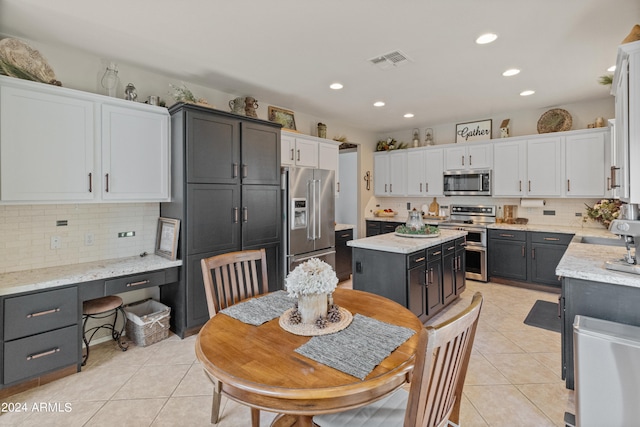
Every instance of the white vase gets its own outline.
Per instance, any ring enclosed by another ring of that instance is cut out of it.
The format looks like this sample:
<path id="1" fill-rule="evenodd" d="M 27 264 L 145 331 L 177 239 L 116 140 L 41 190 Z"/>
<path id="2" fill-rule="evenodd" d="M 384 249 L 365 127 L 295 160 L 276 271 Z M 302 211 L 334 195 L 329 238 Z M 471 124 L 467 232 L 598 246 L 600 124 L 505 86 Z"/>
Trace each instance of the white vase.
<path id="1" fill-rule="evenodd" d="M 326 317 L 328 309 L 327 302 L 327 294 L 320 294 L 302 295 L 298 297 L 298 309 L 301 315 L 301 323 L 306 324 L 314 324 L 319 316 Z"/>

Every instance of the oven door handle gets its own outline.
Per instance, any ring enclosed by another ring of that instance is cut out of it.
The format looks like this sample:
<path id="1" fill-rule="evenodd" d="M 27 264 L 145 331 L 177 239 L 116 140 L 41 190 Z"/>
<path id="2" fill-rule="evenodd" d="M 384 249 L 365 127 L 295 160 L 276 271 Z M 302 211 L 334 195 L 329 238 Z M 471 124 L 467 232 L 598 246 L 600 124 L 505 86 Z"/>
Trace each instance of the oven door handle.
<path id="1" fill-rule="evenodd" d="M 483 246 L 481 246 L 468 245 L 465 250 L 467 251 L 482 252 L 486 252 L 487 250 L 487 248 Z"/>

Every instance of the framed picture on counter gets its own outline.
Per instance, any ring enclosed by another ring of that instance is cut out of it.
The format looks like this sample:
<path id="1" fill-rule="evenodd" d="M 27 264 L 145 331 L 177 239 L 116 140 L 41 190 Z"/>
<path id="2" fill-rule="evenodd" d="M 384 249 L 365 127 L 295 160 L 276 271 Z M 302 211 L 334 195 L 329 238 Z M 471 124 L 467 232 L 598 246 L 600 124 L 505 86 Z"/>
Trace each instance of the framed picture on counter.
<path id="1" fill-rule="evenodd" d="M 492 133 L 492 122 L 491 118 L 486 120 L 457 124 L 456 127 L 456 137 L 455 142 L 458 143 L 462 142 L 483 141 L 490 140 Z"/>
<path id="2" fill-rule="evenodd" d="M 175 260 L 177 256 L 177 250 L 180 222 L 180 220 L 168 218 L 160 217 L 159 216 L 158 223 L 155 254 L 167 258 L 171 260 Z"/>

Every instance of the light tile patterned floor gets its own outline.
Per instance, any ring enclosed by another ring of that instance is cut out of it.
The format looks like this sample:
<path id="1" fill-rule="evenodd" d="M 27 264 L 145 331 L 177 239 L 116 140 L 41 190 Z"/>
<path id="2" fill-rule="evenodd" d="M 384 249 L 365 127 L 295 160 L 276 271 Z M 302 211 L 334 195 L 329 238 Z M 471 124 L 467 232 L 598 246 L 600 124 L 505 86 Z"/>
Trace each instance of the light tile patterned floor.
<path id="1" fill-rule="evenodd" d="M 19 408 L 27 408 L 28 412 L 6 412 L 0 414 L 0 426 L 130 426 L 135 427 L 158 426 L 209 426 L 212 386 L 196 360 L 194 352 L 195 336 L 181 340 L 174 335 L 165 340 L 145 348 L 131 346 L 127 352 L 121 352 L 111 341 L 92 347 L 91 358 L 82 372 L 9 398 L 3 404 L 19 404 Z M 435 324 L 467 306 L 474 291 L 481 291 L 485 299 L 466 382 L 462 406 L 462 423 L 463 427 L 486 426 L 564 426 L 563 417 L 565 410 L 573 411 L 573 392 L 566 390 L 560 375 L 560 334 L 524 325 L 523 320 L 537 299 L 556 302 L 558 295 L 490 283 L 467 281 L 467 291 L 444 312 L 428 323 Z M 251 425 L 248 408 L 223 398 L 223 414 L 219 427 L 235 427 Z M 263 413 L 261 425 L 269 425 L 275 414 Z M 42 403 L 50 405 L 47 411 L 37 412 L 32 409 Z M 349 281 L 341 286 L 349 287 Z"/>

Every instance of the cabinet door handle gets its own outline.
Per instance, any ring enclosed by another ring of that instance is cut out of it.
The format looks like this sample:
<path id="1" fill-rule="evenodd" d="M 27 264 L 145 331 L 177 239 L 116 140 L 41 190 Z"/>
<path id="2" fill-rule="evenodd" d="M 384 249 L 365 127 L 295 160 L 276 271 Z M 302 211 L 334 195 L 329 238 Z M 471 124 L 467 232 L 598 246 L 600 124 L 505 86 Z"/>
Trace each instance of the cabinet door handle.
<path id="1" fill-rule="evenodd" d="M 387 184 L 385 184 L 385 189 L 384 191 L 386 194 L 387 190 Z"/>
<path id="2" fill-rule="evenodd" d="M 429 182 L 425 183 L 425 192 L 428 193 L 429 191 L 428 183 Z"/>
<path id="3" fill-rule="evenodd" d="M 109 173 L 107 173 L 106 175 L 105 173 L 106 184 L 105 188 L 105 192 L 109 193 Z"/>
<path id="4" fill-rule="evenodd" d="M 617 188 L 621 186 L 617 184 L 616 175 L 616 171 L 621 169 L 615 166 L 611 166 L 611 188 Z"/>
<path id="5" fill-rule="evenodd" d="M 567 179 L 567 192 L 568 192 L 572 191 L 570 189 L 570 179 Z"/>
<path id="6" fill-rule="evenodd" d="M 469 166 L 472 166 L 472 155 L 469 155 Z"/>
<path id="7" fill-rule="evenodd" d="M 422 183 L 420 183 L 420 190 L 418 191 L 422 192 Z"/>
<path id="8" fill-rule="evenodd" d="M 300 161 L 300 149 L 298 149 L 297 152 L 297 161 Z"/>
<path id="9" fill-rule="evenodd" d="M 56 348 L 40 353 L 34 354 L 27 356 L 26 360 L 29 361 L 43 357 L 55 354 L 55 353 L 60 352 L 60 348 Z"/>
<path id="10" fill-rule="evenodd" d="M 242 208 L 243 212 L 243 222 L 248 222 L 248 208 L 246 207 L 244 207 Z"/>
<path id="11" fill-rule="evenodd" d="M 294 159 L 294 149 L 292 149 L 294 148 L 290 149 L 290 160 L 293 161 Z"/>
<path id="12" fill-rule="evenodd" d="M 389 192 L 392 193 L 392 184 L 389 184 Z"/>
<path id="13" fill-rule="evenodd" d="M 531 253 L 532 260 L 533 259 L 535 259 L 535 248 L 532 248 Z"/>
<path id="14" fill-rule="evenodd" d="M 340 190 L 340 182 L 338 182 L 337 185 L 337 191 L 339 194 Z"/>
<path id="15" fill-rule="evenodd" d="M 542 240 L 549 241 L 557 241 L 561 240 L 558 238 L 546 237 Z"/>
<path id="16" fill-rule="evenodd" d="M 232 179 L 238 177 L 239 167 L 238 163 L 233 163 Z"/>
<path id="17" fill-rule="evenodd" d="M 522 192 L 522 180 L 519 180 L 519 192 Z"/>
<path id="18" fill-rule="evenodd" d="M 92 190 L 92 173 L 90 173 L 88 174 L 89 184 L 89 191 L 91 194 Z"/>
<path id="19" fill-rule="evenodd" d="M 524 257 L 525 257 L 525 246 L 522 246 L 521 249 L 521 256 Z"/>
<path id="20" fill-rule="evenodd" d="M 528 191 L 531 192 L 531 182 L 529 179 L 528 184 Z"/>
<path id="21" fill-rule="evenodd" d="M 248 175 L 248 166 L 245 164 L 243 164 L 242 167 L 242 178 L 246 178 Z"/>
<path id="22" fill-rule="evenodd" d="M 611 191 L 612 190 L 611 181 L 611 177 L 607 177 L 607 191 Z"/>
<path id="23" fill-rule="evenodd" d="M 61 311 L 61 309 L 59 308 L 56 308 L 52 309 L 39 312 L 27 314 L 26 318 L 30 318 L 42 316 L 56 313 Z"/>
<path id="24" fill-rule="evenodd" d="M 238 223 L 239 221 L 239 209 L 238 207 L 234 207 L 233 210 L 234 218 L 233 223 Z"/>
<path id="25" fill-rule="evenodd" d="M 133 287 L 143 285 L 150 283 L 150 280 L 143 280 L 141 281 L 129 283 L 126 284 L 126 287 Z"/>
<path id="26" fill-rule="evenodd" d="M 465 164 L 465 159 L 463 154 L 461 157 L 461 163 L 463 167 Z"/>

